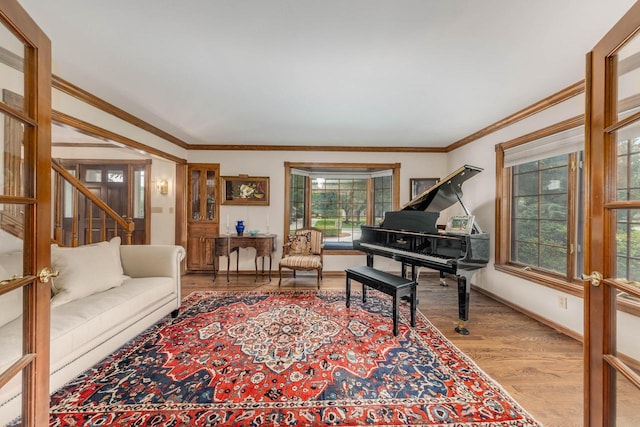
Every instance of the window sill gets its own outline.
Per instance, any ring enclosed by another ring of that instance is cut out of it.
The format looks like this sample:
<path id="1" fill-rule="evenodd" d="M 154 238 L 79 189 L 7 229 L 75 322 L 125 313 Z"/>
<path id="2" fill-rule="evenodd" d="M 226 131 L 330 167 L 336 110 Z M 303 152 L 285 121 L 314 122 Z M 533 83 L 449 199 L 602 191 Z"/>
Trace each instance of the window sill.
<path id="1" fill-rule="evenodd" d="M 353 250 L 353 243 L 351 242 L 325 242 L 323 245 L 324 250 L 327 251 L 334 251 Z"/>
<path id="2" fill-rule="evenodd" d="M 495 269 L 499 271 L 525 279 L 553 289 L 582 298 L 584 293 L 584 286 L 581 284 L 574 283 L 529 269 L 525 269 L 519 266 L 503 264 L 495 264 Z"/>
<path id="3" fill-rule="evenodd" d="M 327 248 L 325 247 L 322 252 L 326 255 L 365 255 L 365 253 L 361 251 L 350 248 L 340 248 L 336 247 L 332 248 Z"/>
<path id="4" fill-rule="evenodd" d="M 520 266 L 496 264 L 494 266 L 496 270 L 522 278 L 562 292 L 570 294 L 580 298 L 584 298 L 584 285 L 576 283 L 570 283 L 533 270 L 525 270 Z M 618 310 L 635 316 L 640 316 L 640 301 L 635 298 L 620 296 L 617 299 L 617 306 Z"/>

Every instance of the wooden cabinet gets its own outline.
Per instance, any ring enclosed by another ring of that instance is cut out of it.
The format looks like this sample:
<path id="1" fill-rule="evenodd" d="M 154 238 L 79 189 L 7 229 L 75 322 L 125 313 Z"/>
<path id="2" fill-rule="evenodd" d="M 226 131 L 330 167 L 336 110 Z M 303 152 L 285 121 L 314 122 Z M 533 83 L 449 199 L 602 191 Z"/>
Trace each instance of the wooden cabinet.
<path id="1" fill-rule="evenodd" d="M 219 226 L 219 190 L 219 164 L 189 164 L 188 168 L 189 192 L 188 197 L 187 240 L 187 271 L 213 271 L 213 238 L 218 234 Z"/>

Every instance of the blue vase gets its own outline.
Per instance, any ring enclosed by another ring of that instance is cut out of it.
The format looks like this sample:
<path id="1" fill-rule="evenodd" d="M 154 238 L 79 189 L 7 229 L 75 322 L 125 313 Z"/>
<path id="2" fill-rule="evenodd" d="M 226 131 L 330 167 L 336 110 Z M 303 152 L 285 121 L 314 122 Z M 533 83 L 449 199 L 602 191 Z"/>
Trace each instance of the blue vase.
<path id="1" fill-rule="evenodd" d="M 236 228 L 237 234 L 238 236 L 242 236 L 244 231 L 245 227 L 243 220 L 238 220 L 236 224 Z"/>

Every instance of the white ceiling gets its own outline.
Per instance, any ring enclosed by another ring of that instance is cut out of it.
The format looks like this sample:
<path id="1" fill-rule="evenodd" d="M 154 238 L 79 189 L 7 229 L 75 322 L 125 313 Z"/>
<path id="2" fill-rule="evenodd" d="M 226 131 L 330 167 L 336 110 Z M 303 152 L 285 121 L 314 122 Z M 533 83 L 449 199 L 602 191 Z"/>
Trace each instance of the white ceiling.
<path id="1" fill-rule="evenodd" d="M 584 78 L 585 55 L 635 2 L 631 0 L 249 0 L 18 0 L 52 40 L 54 74 L 191 144 L 330 145 L 444 147 Z"/>

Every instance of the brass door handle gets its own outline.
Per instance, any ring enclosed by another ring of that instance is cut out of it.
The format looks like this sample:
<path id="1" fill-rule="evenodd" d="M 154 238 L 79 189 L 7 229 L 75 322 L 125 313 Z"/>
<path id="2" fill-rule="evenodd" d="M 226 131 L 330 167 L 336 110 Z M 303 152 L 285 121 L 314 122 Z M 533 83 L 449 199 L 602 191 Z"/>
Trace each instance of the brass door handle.
<path id="1" fill-rule="evenodd" d="M 593 286 L 599 286 L 602 280 L 603 280 L 603 276 L 600 272 L 596 271 L 593 271 L 590 275 L 582 274 L 580 278 L 584 281 L 590 281 Z"/>
<path id="2" fill-rule="evenodd" d="M 43 283 L 48 283 L 50 278 L 57 277 L 58 277 L 59 273 L 59 271 L 52 272 L 49 268 L 50 267 L 45 267 L 40 271 L 39 275 L 40 281 Z"/>

